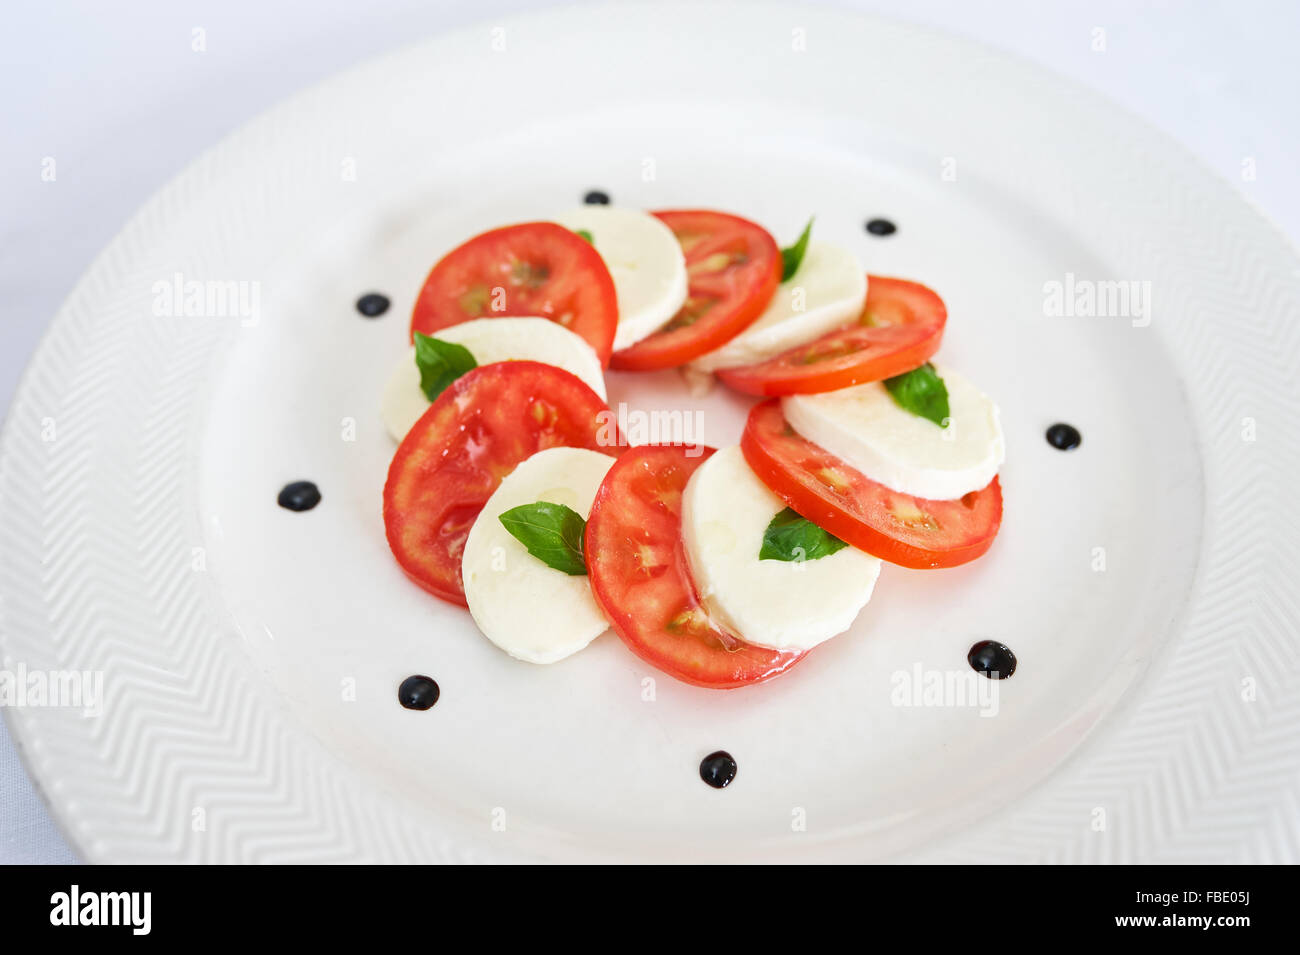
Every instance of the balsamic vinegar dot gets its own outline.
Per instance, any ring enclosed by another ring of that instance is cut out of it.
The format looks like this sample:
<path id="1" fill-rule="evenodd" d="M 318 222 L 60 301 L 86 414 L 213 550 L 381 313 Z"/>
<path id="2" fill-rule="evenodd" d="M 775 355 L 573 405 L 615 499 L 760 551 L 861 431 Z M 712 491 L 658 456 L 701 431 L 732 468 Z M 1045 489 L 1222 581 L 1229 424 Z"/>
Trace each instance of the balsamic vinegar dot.
<path id="1" fill-rule="evenodd" d="M 585 204 L 594 205 L 608 205 L 611 201 L 609 194 L 601 190 L 590 190 L 585 195 L 583 200 Z"/>
<path id="2" fill-rule="evenodd" d="M 355 304 L 357 311 L 362 315 L 368 318 L 375 318 L 384 314 L 389 308 L 391 303 L 388 297 L 378 293 L 368 293 L 358 298 Z"/>
<path id="3" fill-rule="evenodd" d="M 311 510 L 319 504 L 322 498 L 321 492 L 313 482 L 307 481 L 297 481 L 284 486 L 279 493 L 277 503 L 282 507 L 292 511 L 299 512 Z"/>
<path id="4" fill-rule="evenodd" d="M 882 218 L 874 218 L 867 221 L 865 227 L 866 231 L 872 235 L 882 237 L 891 235 L 897 231 L 897 227 L 892 221 Z"/>
<path id="5" fill-rule="evenodd" d="M 1005 645 L 992 640 L 987 640 L 974 644 L 968 654 L 968 661 L 973 669 L 991 679 L 1007 679 L 1015 672 L 1017 662 L 1014 653 Z"/>
<path id="6" fill-rule="evenodd" d="M 1081 445 L 1081 433 L 1073 426 L 1063 423 L 1056 423 L 1048 428 L 1045 435 L 1048 442 L 1053 447 L 1061 451 L 1073 450 Z"/>
<path id="7" fill-rule="evenodd" d="M 436 704 L 440 696 L 440 689 L 436 681 L 425 675 L 413 675 L 402 681 L 398 689 L 397 695 L 399 703 L 405 708 L 415 710 L 427 710 Z"/>
<path id="8" fill-rule="evenodd" d="M 734 779 L 738 769 L 736 761 L 730 754 L 724 751 L 717 751 L 707 756 L 701 761 L 699 769 L 700 777 L 705 783 L 714 788 L 721 789 L 729 785 Z"/>

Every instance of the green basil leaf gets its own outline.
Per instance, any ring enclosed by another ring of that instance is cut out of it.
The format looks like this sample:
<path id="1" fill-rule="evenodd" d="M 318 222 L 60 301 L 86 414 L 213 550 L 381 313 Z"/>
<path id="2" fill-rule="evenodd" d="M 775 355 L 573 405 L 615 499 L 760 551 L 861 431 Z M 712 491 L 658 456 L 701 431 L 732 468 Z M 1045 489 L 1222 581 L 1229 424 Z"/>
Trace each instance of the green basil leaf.
<path id="1" fill-rule="evenodd" d="M 781 253 L 783 265 L 782 282 L 789 280 L 797 271 L 802 262 L 806 252 L 814 219 L 810 218 L 799 238 L 792 246 L 781 249 Z"/>
<path id="2" fill-rule="evenodd" d="M 787 507 L 776 515 L 765 530 L 759 556 L 761 561 L 769 559 L 791 562 L 813 560 L 830 555 L 846 547 L 846 543 Z"/>
<path id="3" fill-rule="evenodd" d="M 946 386 L 930 362 L 901 375 L 884 380 L 884 385 L 897 404 L 906 410 L 946 428 L 950 417 L 949 397 Z"/>
<path id="4" fill-rule="evenodd" d="M 589 243 L 594 244 L 594 239 L 593 235 L 590 231 L 583 229 L 578 229 L 575 233 Z"/>
<path id="5" fill-rule="evenodd" d="M 586 522 L 577 512 L 564 505 L 542 501 L 518 506 L 501 513 L 499 520 L 508 532 L 523 544 L 529 553 L 549 566 L 572 576 L 586 575 L 587 571 L 583 554 L 583 538 Z"/>
<path id="6" fill-rule="evenodd" d="M 429 400 L 433 402 L 456 378 L 477 367 L 477 363 L 468 349 L 461 345 L 441 340 L 415 331 L 416 363 L 421 375 L 421 389 Z"/>

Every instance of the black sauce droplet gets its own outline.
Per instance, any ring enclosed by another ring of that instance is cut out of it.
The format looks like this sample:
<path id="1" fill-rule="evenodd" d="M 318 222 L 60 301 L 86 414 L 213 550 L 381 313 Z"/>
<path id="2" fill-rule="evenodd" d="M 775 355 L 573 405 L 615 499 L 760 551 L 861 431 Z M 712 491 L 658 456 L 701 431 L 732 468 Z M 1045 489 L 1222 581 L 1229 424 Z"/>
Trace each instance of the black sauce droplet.
<path id="1" fill-rule="evenodd" d="M 585 204 L 596 205 L 608 205 L 611 201 L 609 194 L 600 190 L 591 190 L 586 193 L 583 200 Z"/>
<path id="2" fill-rule="evenodd" d="M 284 486 L 279 493 L 277 501 L 280 506 L 289 510 L 299 512 L 310 510 L 317 506 L 322 498 L 321 492 L 315 484 L 309 481 L 297 481 Z"/>
<path id="3" fill-rule="evenodd" d="M 1063 423 L 1055 423 L 1046 430 L 1046 440 L 1055 448 L 1063 451 L 1075 449 L 1081 445 L 1081 433 L 1073 426 Z"/>
<path id="4" fill-rule="evenodd" d="M 440 689 L 436 681 L 429 677 L 422 675 L 414 675 L 403 680 L 398 689 L 398 701 L 404 708 L 416 710 L 427 710 L 436 704 L 440 696 Z"/>
<path id="5" fill-rule="evenodd" d="M 384 314 L 389 308 L 391 303 L 389 298 L 379 293 L 368 293 L 358 298 L 355 304 L 359 313 L 368 318 L 375 318 Z"/>
<path id="6" fill-rule="evenodd" d="M 892 221 L 882 218 L 874 218 L 867 221 L 865 227 L 867 232 L 875 236 L 882 237 L 892 235 L 897 231 L 897 227 Z"/>
<path id="7" fill-rule="evenodd" d="M 699 771 L 701 779 L 712 788 L 722 789 L 729 785 L 735 778 L 737 771 L 737 763 L 731 755 L 724 751 L 717 751 L 707 756 L 701 761 Z"/>
<path id="8" fill-rule="evenodd" d="M 991 679 L 1007 679 L 1015 672 L 1017 662 L 1014 653 L 1006 646 L 995 641 L 982 641 L 973 645 L 968 654 L 968 661 L 973 669 Z"/>

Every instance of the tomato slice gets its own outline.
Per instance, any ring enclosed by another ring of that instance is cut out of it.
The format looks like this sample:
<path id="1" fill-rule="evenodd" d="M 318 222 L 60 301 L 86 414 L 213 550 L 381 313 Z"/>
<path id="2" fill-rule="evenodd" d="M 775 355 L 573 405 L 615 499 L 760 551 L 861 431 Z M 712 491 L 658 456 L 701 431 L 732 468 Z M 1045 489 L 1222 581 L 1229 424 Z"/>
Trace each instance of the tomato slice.
<path id="1" fill-rule="evenodd" d="M 881 559 L 910 568 L 952 567 L 976 559 L 988 550 L 1001 524 L 1002 496 L 997 476 L 986 487 L 955 500 L 929 500 L 898 493 L 866 477 L 841 459 L 797 434 L 784 418 L 777 399 L 760 403 L 751 410 L 741 440 L 742 451 L 755 474 L 796 512 L 845 541 Z"/>
<path id="2" fill-rule="evenodd" d="M 391 464 L 384 490 L 383 512 L 388 543 L 400 566 L 415 582 L 442 599 L 465 606 L 460 557 L 471 526 L 492 492 L 519 463 L 539 450 L 559 446 L 587 448 L 616 456 L 622 445 L 612 422 L 600 413 L 608 411 L 606 403 L 577 377 L 552 365 L 529 361 L 509 361 L 477 367 L 456 380 L 438 397 L 402 441 Z"/>
<path id="3" fill-rule="evenodd" d="M 713 449 L 675 445 L 630 447 L 608 473 L 596 495 L 585 532 L 584 546 L 592 592 L 624 643 L 643 660 L 678 679 L 697 686 L 722 689 L 760 683 L 777 676 L 806 655 L 806 651 L 776 651 L 748 645 L 714 623 L 700 602 L 690 575 L 681 534 L 681 497 L 690 474 L 713 453 Z"/>
<path id="4" fill-rule="evenodd" d="M 868 291 L 861 316 L 856 322 L 761 362 L 718 370 L 717 375 L 733 389 L 755 395 L 778 395 L 819 393 L 892 377 L 920 366 L 937 351 L 946 322 L 946 308 L 940 297 L 925 285 L 901 279 L 868 276 Z"/>
<path id="5" fill-rule="evenodd" d="M 581 336 L 594 348 L 603 366 L 608 366 L 618 318 L 617 300 L 611 274 L 592 244 L 573 232 L 551 222 L 532 222 L 495 229 L 476 236 L 445 255 L 431 270 L 416 300 L 412 317 L 412 332 L 431 334 L 442 328 L 480 317 L 535 316 L 547 317 Z"/>
<path id="6" fill-rule="evenodd" d="M 757 319 L 767 305 L 780 282 L 782 267 L 780 250 L 770 234 L 755 223 L 730 214 L 703 210 L 653 212 L 673 231 L 682 247 L 688 271 L 688 296 L 675 318 L 653 334 L 612 356 L 611 367 L 622 370 L 645 371 L 679 366 L 721 346 Z"/>

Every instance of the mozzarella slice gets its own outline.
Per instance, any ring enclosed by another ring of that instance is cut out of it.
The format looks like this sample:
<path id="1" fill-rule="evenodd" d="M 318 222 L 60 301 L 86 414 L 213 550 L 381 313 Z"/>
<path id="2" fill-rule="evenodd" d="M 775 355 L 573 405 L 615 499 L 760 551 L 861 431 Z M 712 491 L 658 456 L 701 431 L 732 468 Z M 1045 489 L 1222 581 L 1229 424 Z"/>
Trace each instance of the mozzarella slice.
<path id="1" fill-rule="evenodd" d="M 687 271 L 681 247 L 670 229 L 658 219 L 643 211 L 609 206 L 585 205 L 560 216 L 557 221 L 569 229 L 586 231 L 609 269 L 615 286 L 619 315 L 613 347 L 615 351 L 626 348 L 656 331 L 675 316 L 687 297 Z"/>
<path id="2" fill-rule="evenodd" d="M 899 406 L 879 381 L 820 394 L 783 397 L 782 410 L 787 421 L 800 435 L 839 457 L 871 479 L 895 491 L 930 500 L 953 500 L 986 486 L 996 476 L 1006 454 L 997 405 L 958 372 L 936 365 L 935 369 L 946 384 L 951 415 L 946 429 Z"/>
<path id="3" fill-rule="evenodd" d="M 573 576 L 552 568 L 534 556 L 500 524 L 499 515 L 515 506 L 542 501 L 566 505 L 587 519 L 598 487 L 616 459 L 591 450 L 557 447 L 537 452 L 516 467 L 489 498 L 467 536 L 462 559 L 462 575 L 469 611 L 485 637 L 513 657 L 530 663 L 549 664 L 582 650 L 609 625 L 593 598 L 587 576 Z"/>
<path id="4" fill-rule="evenodd" d="M 695 471 L 684 490 L 682 513 L 683 538 L 694 582 L 709 613 L 748 643 L 775 649 L 809 649 L 848 629 L 872 595 L 882 561 L 850 546 L 818 559 L 795 562 L 758 559 L 765 531 L 773 518 L 786 507 L 750 470 L 739 447 L 733 446 L 718 451 Z"/>
<path id="5" fill-rule="evenodd" d="M 584 339 L 553 321 L 539 317 L 502 317 L 475 319 L 439 330 L 434 337 L 467 347 L 479 366 L 509 360 L 531 360 L 554 365 L 572 373 L 583 381 L 603 399 L 606 395 L 603 375 L 598 356 Z M 381 414 L 387 430 L 395 441 L 400 442 L 430 404 L 420 386 L 420 374 L 415 362 L 415 350 L 414 346 L 406 351 L 389 378 L 382 401 Z"/>
<path id="6" fill-rule="evenodd" d="M 698 370 L 711 372 L 721 368 L 752 364 L 769 358 L 789 348 L 804 344 L 857 318 L 862 312 L 867 289 L 865 272 L 851 252 L 832 243 L 811 241 L 797 272 L 779 287 L 765 310 L 755 322 L 725 345 L 691 363 Z"/>

